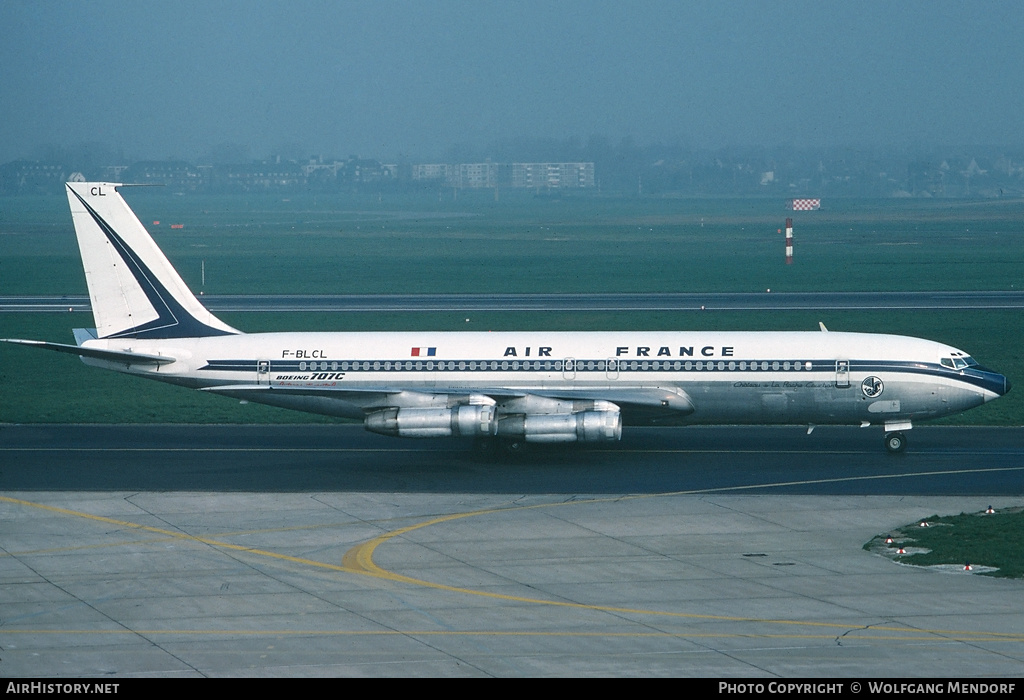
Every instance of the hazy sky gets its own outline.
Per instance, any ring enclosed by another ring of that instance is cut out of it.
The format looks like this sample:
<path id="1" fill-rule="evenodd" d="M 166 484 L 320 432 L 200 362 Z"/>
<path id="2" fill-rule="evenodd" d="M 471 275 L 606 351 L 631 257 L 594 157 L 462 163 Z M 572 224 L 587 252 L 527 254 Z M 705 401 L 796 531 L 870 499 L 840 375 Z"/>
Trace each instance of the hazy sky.
<path id="1" fill-rule="evenodd" d="M 676 142 L 701 148 L 728 145 L 875 145 L 1024 144 L 1024 7 L 1018 2 L 826 2 L 581 0 L 427 1 L 246 1 L 4 0 L 0 4 L 0 162 L 40 154 L 40 146 L 101 142 L 136 158 L 198 157 L 222 142 L 247 146 L 254 158 L 297 145 L 309 154 L 436 158 L 454 143 L 480 145 L 517 137 L 632 137 L 639 143 Z"/>

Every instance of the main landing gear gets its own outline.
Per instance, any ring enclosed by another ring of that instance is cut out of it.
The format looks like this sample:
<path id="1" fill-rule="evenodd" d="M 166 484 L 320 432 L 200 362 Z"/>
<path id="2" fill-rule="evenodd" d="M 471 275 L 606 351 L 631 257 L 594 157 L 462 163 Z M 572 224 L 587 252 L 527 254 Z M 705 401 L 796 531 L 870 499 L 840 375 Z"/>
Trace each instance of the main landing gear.
<path id="1" fill-rule="evenodd" d="M 891 454 L 897 454 L 902 452 L 906 448 L 907 442 L 906 436 L 901 432 L 890 432 L 885 435 L 884 441 L 886 450 Z"/>

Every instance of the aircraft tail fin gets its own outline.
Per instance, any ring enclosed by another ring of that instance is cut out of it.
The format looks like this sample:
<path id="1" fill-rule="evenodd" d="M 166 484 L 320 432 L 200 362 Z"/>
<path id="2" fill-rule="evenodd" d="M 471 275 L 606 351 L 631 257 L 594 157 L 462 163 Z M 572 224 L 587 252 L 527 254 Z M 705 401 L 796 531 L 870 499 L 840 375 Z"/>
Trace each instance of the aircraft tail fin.
<path id="1" fill-rule="evenodd" d="M 235 334 L 240 332 L 216 318 L 194 296 L 118 191 L 119 183 L 68 182 L 66 188 L 87 281 L 97 333 L 100 338 L 166 338 L 199 337 Z"/>

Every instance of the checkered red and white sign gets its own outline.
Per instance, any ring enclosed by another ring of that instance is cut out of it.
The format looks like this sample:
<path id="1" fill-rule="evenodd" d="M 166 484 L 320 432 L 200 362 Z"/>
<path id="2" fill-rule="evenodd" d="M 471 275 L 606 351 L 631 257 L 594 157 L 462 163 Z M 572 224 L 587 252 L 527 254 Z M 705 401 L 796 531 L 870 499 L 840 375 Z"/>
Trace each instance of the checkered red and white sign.
<path id="1" fill-rule="evenodd" d="M 789 208 L 795 211 L 807 211 L 820 209 L 821 201 L 819 197 L 815 199 L 794 199 L 790 200 L 790 206 Z"/>

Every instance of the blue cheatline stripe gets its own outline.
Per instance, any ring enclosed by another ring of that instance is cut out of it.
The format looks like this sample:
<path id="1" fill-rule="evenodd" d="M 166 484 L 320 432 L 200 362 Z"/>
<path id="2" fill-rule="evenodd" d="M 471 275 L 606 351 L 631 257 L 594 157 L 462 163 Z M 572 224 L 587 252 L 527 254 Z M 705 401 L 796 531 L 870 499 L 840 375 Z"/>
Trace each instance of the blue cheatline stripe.
<path id="1" fill-rule="evenodd" d="M 110 225 L 75 191 L 69 188 L 83 205 L 111 243 L 130 271 L 158 315 L 153 321 L 106 336 L 110 338 L 126 337 L 156 339 L 233 335 L 234 333 L 210 327 L 201 322 L 184 309 L 177 300 Z"/>
<path id="2" fill-rule="evenodd" d="M 578 372 L 595 371 L 632 371 L 655 372 L 705 371 L 822 371 L 834 369 L 834 364 L 813 363 L 809 369 L 807 361 L 669 360 L 612 360 L 610 368 L 608 359 L 577 359 L 568 364 L 562 359 L 526 360 L 423 360 L 389 360 L 319 360 L 315 361 L 271 360 L 269 369 L 273 371 L 353 371 L 391 372 L 458 371 L 466 372 L 561 371 L 567 369 Z M 242 371 L 255 371 L 257 360 L 209 360 L 203 370 Z"/>
<path id="3" fill-rule="evenodd" d="M 729 374 L 736 378 L 743 376 L 755 377 L 765 372 L 787 372 L 802 376 L 809 372 L 835 372 L 835 361 L 781 360 L 672 360 L 634 359 L 613 361 L 611 369 L 607 359 L 576 359 L 569 367 L 562 359 L 528 360 L 400 360 L 319 360 L 315 361 L 271 360 L 267 372 L 340 372 L 356 373 L 459 372 L 463 373 L 552 372 L 573 371 L 578 374 L 597 372 L 685 373 L 698 376 Z M 947 369 L 938 364 L 906 361 L 888 361 L 854 360 L 849 362 L 850 372 L 893 372 L 926 375 L 951 379 L 1001 394 L 1005 393 L 1004 377 L 996 373 L 973 369 L 962 371 Z M 257 372 L 257 360 L 210 360 L 200 370 L 219 371 Z"/>

